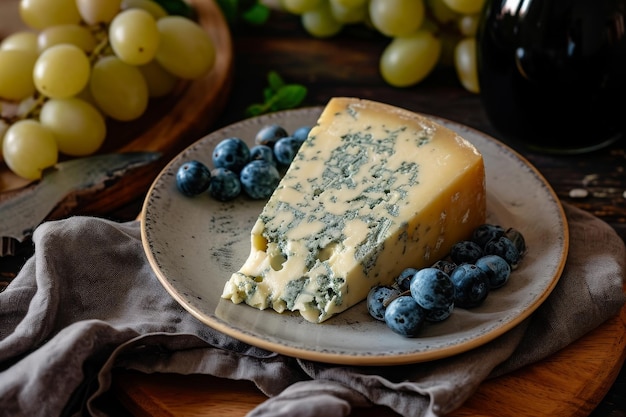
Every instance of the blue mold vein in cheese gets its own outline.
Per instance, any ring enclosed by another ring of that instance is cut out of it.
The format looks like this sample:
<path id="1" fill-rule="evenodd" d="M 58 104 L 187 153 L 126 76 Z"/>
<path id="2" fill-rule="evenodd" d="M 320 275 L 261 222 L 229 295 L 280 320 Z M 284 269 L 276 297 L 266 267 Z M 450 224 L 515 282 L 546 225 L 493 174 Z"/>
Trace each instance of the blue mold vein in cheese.
<path id="1" fill-rule="evenodd" d="M 259 216 L 251 232 L 250 256 L 225 284 L 222 297 L 236 303 L 244 303 L 259 309 L 271 308 L 278 312 L 297 311 L 308 321 L 320 323 L 365 299 L 372 285 L 392 283 L 395 277 L 407 267 L 423 268 L 446 256 L 453 244 L 470 236 L 473 229 L 485 222 L 486 208 L 485 174 L 482 156 L 474 146 L 453 131 L 421 115 L 382 103 L 352 98 L 333 98 L 329 102 L 280 183 Z"/>

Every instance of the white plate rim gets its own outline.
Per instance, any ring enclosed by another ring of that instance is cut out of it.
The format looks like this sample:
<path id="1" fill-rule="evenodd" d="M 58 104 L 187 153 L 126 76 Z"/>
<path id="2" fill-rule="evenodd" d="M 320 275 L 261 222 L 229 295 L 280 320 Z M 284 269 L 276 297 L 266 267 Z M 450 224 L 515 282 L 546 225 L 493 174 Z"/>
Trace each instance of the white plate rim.
<path id="1" fill-rule="evenodd" d="M 541 291 L 533 296 L 531 302 L 519 313 L 481 334 L 467 337 L 457 343 L 432 349 L 387 353 L 383 352 L 365 353 L 319 346 L 312 347 L 295 345 L 288 341 L 266 335 L 261 335 L 244 327 L 235 327 L 198 304 L 197 299 L 201 298 L 190 292 L 188 288 L 181 289 L 179 284 L 163 270 L 162 252 L 156 250 L 153 235 L 156 226 L 151 217 L 164 196 L 156 191 L 165 182 L 172 183 L 176 167 L 193 156 L 197 150 L 221 138 L 231 136 L 243 126 L 257 126 L 272 123 L 280 123 L 286 120 L 305 118 L 316 120 L 323 107 L 310 107 L 300 109 L 283 111 L 244 120 L 217 130 L 195 142 L 170 161 L 155 179 L 146 196 L 140 218 L 142 244 L 150 265 L 161 284 L 176 301 L 192 315 L 205 324 L 214 329 L 251 345 L 293 357 L 321 362 L 348 365 L 396 365 L 434 360 L 458 354 L 485 344 L 515 327 L 532 314 L 548 297 L 556 285 L 564 268 L 569 246 L 569 234 L 566 216 L 558 196 L 544 177 L 528 160 L 511 148 L 492 137 L 465 125 L 440 117 L 424 114 L 438 122 L 454 129 L 467 138 L 479 138 L 497 149 L 504 156 L 513 160 L 526 169 L 527 174 L 534 179 L 542 194 L 549 197 L 556 219 L 560 222 L 558 242 L 560 255 L 553 266 L 554 273 L 547 280 Z M 280 315 L 270 310 L 263 311 L 255 310 L 260 314 L 281 316 L 281 320 L 301 319 L 294 316 Z M 182 199 L 187 198 L 174 194 L 171 198 Z M 252 308 L 241 303 L 240 308 Z M 215 290 L 221 294 L 221 287 Z"/>

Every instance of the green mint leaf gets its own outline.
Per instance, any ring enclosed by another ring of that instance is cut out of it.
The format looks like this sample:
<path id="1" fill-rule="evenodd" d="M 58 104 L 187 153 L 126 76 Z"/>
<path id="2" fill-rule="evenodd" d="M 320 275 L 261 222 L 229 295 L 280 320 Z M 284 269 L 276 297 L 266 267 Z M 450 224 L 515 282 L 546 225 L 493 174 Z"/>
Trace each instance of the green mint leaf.
<path id="1" fill-rule="evenodd" d="M 267 87 L 263 89 L 263 93 L 264 101 L 266 102 L 270 101 L 275 94 L 276 92 L 272 89 L 268 87 Z"/>
<path id="2" fill-rule="evenodd" d="M 253 104 L 246 109 L 246 116 L 251 117 L 257 116 L 263 114 L 267 111 L 267 109 L 264 105 L 260 104 Z"/>
<path id="3" fill-rule="evenodd" d="M 281 87 L 273 98 L 272 102 L 271 109 L 275 111 L 294 108 L 301 104 L 307 93 L 307 89 L 303 86 L 295 84 L 291 84 Z"/>
<path id="4" fill-rule="evenodd" d="M 268 75 L 268 86 L 263 89 L 263 94 L 264 102 L 250 105 L 245 112 L 248 117 L 255 116 L 270 112 L 295 108 L 301 104 L 305 98 L 308 92 L 306 87 L 299 84 L 286 84 L 277 72 L 271 71 Z"/>
<path id="5" fill-rule="evenodd" d="M 270 8 L 263 4 L 261 0 L 216 0 L 217 5 L 219 6 L 226 19 L 231 30 L 235 31 L 244 23 L 256 26 L 260 26 L 266 22 L 270 15 Z M 161 1 L 168 1 L 166 0 L 158 0 Z"/>
<path id="6" fill-rule="evenodd" d="M 245 21 L 251 24 L 256 25 L 261 25 L 265 23 L 268 19 L 270 14 L 270 9 L 266 6 L 262 4 L 257 3 L 242 13 L 242 17 Z"/>
<path id="7" fill-rule="evenodd" d="M 238 16 L 238 0 L 216 0 L 217 4 L 221 10 L 225 18 L 230 26 L 234 25 L 237 20 Z"/>
<path id="8" fill-rule="evenodd" d="M 269 88 L 276 93 L 277 92 L 285 85 L 285 83 L 280 75 L 275 71 L 270 71 L 268 74 L 268 80 Z"/>

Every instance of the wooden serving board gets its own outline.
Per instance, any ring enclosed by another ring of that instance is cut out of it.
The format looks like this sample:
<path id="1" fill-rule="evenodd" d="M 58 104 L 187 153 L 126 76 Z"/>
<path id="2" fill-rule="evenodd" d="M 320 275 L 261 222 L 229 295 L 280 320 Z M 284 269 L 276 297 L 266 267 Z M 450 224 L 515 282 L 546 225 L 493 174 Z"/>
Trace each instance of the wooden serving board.
<path id="1" fill-rule="evenodd" d="M 452 413 L 450 417 L 578 417 L 588 416 L 606 394 L 615 380 L 626 357 L 626 305 L 619 314 L 564 349 L 541 361 L 504 376 L 484 382 L 473 396 L 459 409 Z M 112 390 L 123 405 L 136 417 L 208 417 L 213 416 L 230 417 L 243 416 L 267 398 L 250 381 L 233 381 L 205 375 L 144 374 L 130 371 L 117 371 L 114 375 Z M 398 416 L 389 409 L 379 406 L 370 408 L 355 408 L 350 415 L 368 417 Z"/>
<path id="2" fill-rule="evenodd" d="M 202 78 L 189 82 L 182 82 L 174 93 L 164 98 L 152 99 L 146 113 L 139 119 L 128 122 L 108 121 L 108 135 L 99 153 L 138 151 L 156 151 L 163 154 L 157 162 L 134 170 L 113 184 L 103 184 L 104 188 L 68 196 L 49 217 L 59 217 L 73 213 L 86 213 L 96 215 L 104 215 L 124 206 L 146 192 L 154 179 L 166 163 L 186 147 L 206 134 L 223 110 L 230 93 L 233 75 L 233 49 L 230 31 L 218 5 L 212 0 L 188 0 L 197 12 L 198 22 L 212 38 L 216 49 L 216 60 L 213 70 Z M 26 28 L 20 23 L 18 8 L 19 0 L 1 0 L 0 5 L 0 40 L 18 30 Z M 11 173 L 4 163 L 0 161 L 0 201 L 8 199 L 24 188 L 33 185 Z"/>

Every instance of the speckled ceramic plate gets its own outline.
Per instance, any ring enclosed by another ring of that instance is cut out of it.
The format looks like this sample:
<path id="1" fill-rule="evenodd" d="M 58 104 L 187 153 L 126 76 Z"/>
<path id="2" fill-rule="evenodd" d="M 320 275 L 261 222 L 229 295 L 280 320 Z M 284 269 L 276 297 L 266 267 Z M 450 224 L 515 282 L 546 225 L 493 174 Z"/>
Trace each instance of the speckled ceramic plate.
<path id="1" fill-rule="evenodd" d="M 201 139 L 181 153 L 164 168 L 150 189 L 143 208 L 141 230 L 146 254 L 158 278 L 170 294 L 190 313 L 209 326 L 252 345 L 296 357 L 330 363 L 361 365 L 393 365 L 439 359 L 469 350 L 496 338 L 528 317 L 549 295 L 560 277 L 568 250 L 568 230 L 563 209 L 555 193 L 540 173 L 523 158 L 505 145 L 477 131 L 450 121 L 434 118 L 439 122 L 457 131 L 479 148 L 485 158 L 488 196 L 488 221 L 521 230 L 525 237 L 529 252 L 506 286 L 492 292 L 480 307 L 470 310 L 457 308 L 445 322 L 425 326 L 418 338 L 407 338 L 394 334 L 382 322 L 371 319 L 363 302 L 321 324 L 308 323 L 296 313 L 279 314 L 271 310 L 261 311 L 243 304 L 236 304 L 220 298 L 225 282 L 244 262 L 249 252 L 249 232 L 265 203 L 241 197 L 230 203 L 221 203 L 205 195 L 188 199 L 176 190 L 175 173 L 181 164 L 194 158 L 212 166 L 211 154 L 215 144 L 226 137 L 237 136 L 252 144 L 255 133 L 265 124 L 277 123 L 292 131 L 301 126 L 314 124 L 322 109 L 311 108 L 276 113 L 246 120 L 217 131 Z"/>

